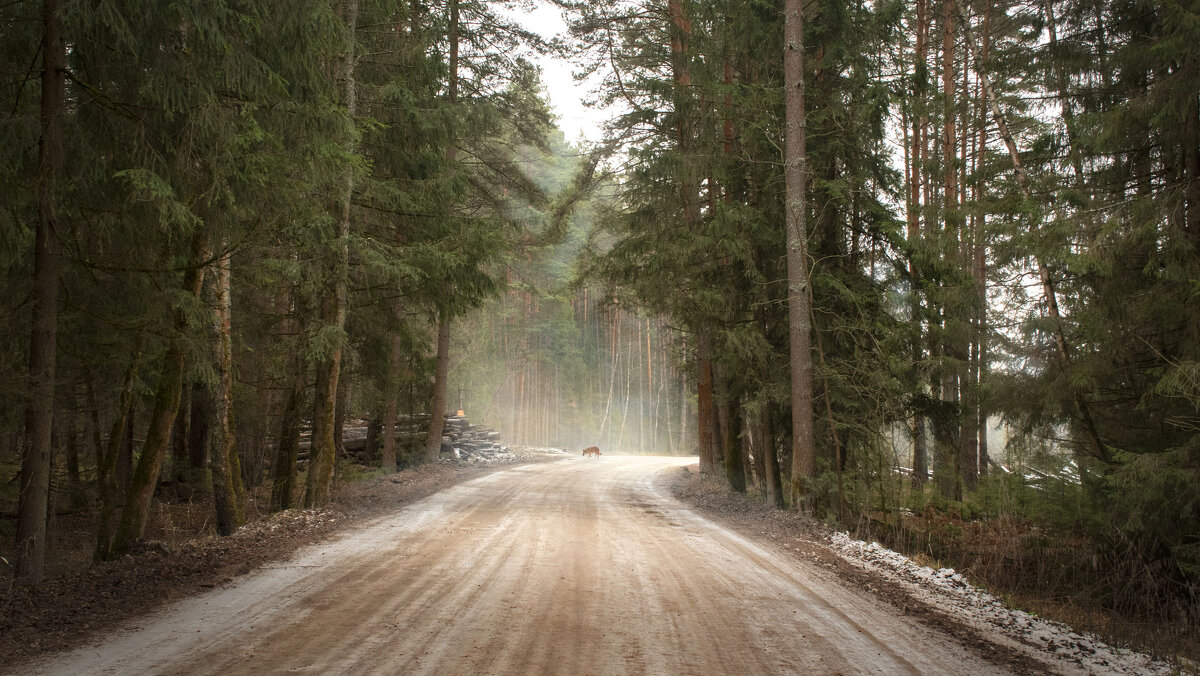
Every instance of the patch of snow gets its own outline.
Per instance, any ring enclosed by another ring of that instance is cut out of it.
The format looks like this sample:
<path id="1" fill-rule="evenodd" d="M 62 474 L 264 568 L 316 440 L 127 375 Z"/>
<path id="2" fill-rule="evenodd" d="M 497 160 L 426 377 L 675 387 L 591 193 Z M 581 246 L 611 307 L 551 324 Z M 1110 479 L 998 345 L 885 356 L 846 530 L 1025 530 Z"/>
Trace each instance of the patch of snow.
<path id="1" fill-rule="evenodd" d="M 1093 674 L 1169 674 L 1174 672 L 1170 665 L 1134 651 L 1109 645 L 1097 636 L 1073 631 L 1070 627 L 1009 608 L 994 596 L 970 584 L 961 574 L 950 568 L 935 569 L 917 564 L 907 557 L 878 544 L 855 540 L 845 533 L 834 533 L 829 544 L 845 560 L 900 584 L 917 598 L 987 634 L 998 634 L 1015 642 L 1031 656 L 1066 671 L 1077 671 Z"/>

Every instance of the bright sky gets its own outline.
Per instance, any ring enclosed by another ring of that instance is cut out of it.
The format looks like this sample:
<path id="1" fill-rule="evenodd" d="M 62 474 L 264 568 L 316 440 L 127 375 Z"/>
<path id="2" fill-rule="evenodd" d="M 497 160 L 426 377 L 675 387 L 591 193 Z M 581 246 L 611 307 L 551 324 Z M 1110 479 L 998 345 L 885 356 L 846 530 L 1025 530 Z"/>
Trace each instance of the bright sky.
<path id="1" fill-rule="evenodd" d="M 543 71 L 543 80 L 548 92 L 551 105 L 559 117 L 559 125 L 569 143 L 578 140 L 580 135 L 592 143 L 601 139 L 603 123 L 608 116 L 607 111 L 585 107 L 581 101 L 589 97 L 589 90 L 593 85 L 588 82 L 575 82 L 572 75 L 573 66 L 567 61 L 548 56 L 536 58 Z M 547 4 L 539 4 L 534 11 L 516 16 L 526 27 L 548 39 L 564 34 L 567 27 L 561 16 L 559 9 Z"/>

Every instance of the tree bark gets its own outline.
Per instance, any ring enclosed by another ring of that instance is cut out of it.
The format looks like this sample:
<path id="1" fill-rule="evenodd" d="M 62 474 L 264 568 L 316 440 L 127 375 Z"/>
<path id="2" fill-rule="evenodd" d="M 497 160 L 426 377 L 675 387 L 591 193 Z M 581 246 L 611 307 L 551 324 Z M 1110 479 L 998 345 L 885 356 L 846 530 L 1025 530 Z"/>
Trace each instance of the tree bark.
<path id="1" fill-rule="evenodd" d="M 689 232 L 697 232 L 701 220 L 698 172 L 693 157 L 697 122 L 691 87 L 691 42 L 693 27 L 683 0 L 668 0 L 671 65 L 673 80 L 672 103 L 676 119 L 677 149 L 680 156 L 678 173 L 679 195 L 684 221 Z M 697 331 L 698 402 L 697 411 L 699 458 L 699 469 L 703 475 L 717 472 L 714 432 L 711 362 L 712 345 L 711 332 L 703 318 Z"/>
<path id="2" fill-rule="evenodd" d="M 374 460 L 376 453 L 380 451 L 382 434 L 383 428 L 382 415 L 377 413 L 371 415 L 368 421 L 364 448 L 365 456 L 368 461 Z"/>
<path id="3" fill-rule="evenodd" d="M 277 452 L 274 466 L 270 510 L 274 512 L 290 509 L 293 505 L 293 496 L 298 475 L 297 466 L 301 417 L 301 409 L 304 390 L 303 367 L 297 363 L 281 421 Z"/>
<path id="4" fill-rule="evenodd" d="M 699 471 L 703 474 L 712 474 L 716 473 L 715 460 L 714 426 L 713 413 L 713 384 L 711 358 L 711 337 L 707 330 L 703 330 L 697 334 L 696 356 L 698 373 L 697 386 L 697 412 L 699 455 Z"/>
<path id="5" fill-rule="evenodd" d="M 72 510 L 81 510 L 87 508 L 87 497 L 81 477 L 80 458 L 80 440 L 79 416 L 77 397 L 78 392 L 76 383 L 71 389 L 71 408 L 60 413 L 64 420 L 63 427 L 65 433 L 66 467 L 68 479 L 69 503 Z"/>
<path id="6" fill-rule="evenodd" d="M 426 460 L 430 462 L 436 462 L 439 456 L 446 411 L 446 393 L 449 357 L 450 327 L 451 320 L 447 311 L 443 310 L 439 318 L 437 341 L 437 351 L 433 392 L 430 407 L 430 425 L 425 442 Z"/>
<path id="7" fill-rule="evenodd" d="M 97 465 L 97 484 L 100 504 L 96 530 L 96 544 L 92 557 L 97 561 L 108 560 L 111 556 L 111 549 L 118 488 L 115 474 L 117 459 L 125 440 L 128 419 L 132 408 L 136 375 L 140 362 L 141 354 L 135 354 L 132 358 L 121 390 L 116 418 L 112 425 L 105 450 L 99 455 Z M 89 397 L 94 399 L 94 391 L 89 391 Z M 89 390 L 94 390 L 89 381 Z"/>
<path id="8" fill-rule="evenodd" d="M 288 364 L 291 376 L 283 412 L 272 473 L 272 491 L 269 511 L 276 512 L 289 509 L 294 505 L 293 498 L 298 477 L 297 466 L 302 409 L 307 377 L 307 367 L 297 346 L 293 346 Z M 284 325 L 286 333 L 296 336 L 300 334 L 302 309 L 300 293 L 294 287 L 287 292 L 291 298 L 281 292 L 281 312 L 289 312 Z"/>
<path id="9" fill-rule="evenodd" d="M 759 414 L 759 424 L 764 472 L 764 481 L 767 503 L 773 507 L 781 509 L 785 506 L 775 442 L 773 427 L 771 421 L 771 404 L 764 404 Z"/>
<path id="10" fill-rule="evenodd" d="M 834 449 L 833 460 L 833 467 L 836 478 L 836 507 L 839 518 L 844 517 L 845 505 L 845 496 L 843 474 L 845 467 L 845 455 L 837 429 L 837 424 L 833 411 L 831 391 L 828 377 L 829 369 L 827 365 L 820 332 L 818 330 L 815 334 L 816 340 L 816 351 L 819 358 L 822 372 L 822 385 L 827 423 L 830 431 L 830 440 Z"/>
<path id="11" fill-rule="evenodd" d="M 233 372 L 231 321 L 231 258 L 227 251 L 219 260 L 215 269 L 216 300 L 213 315 L 215 334 L 214 355 L 219 377 L 219 386 L 216 393 L 216 424 L 210 465 L 215 514 L 216 532 L 223 536 L 232 534 L 244 522 L 235 460 L 235 437 L 233 425 Z"/>
<path id="12" fill-rule="evenodd" d="M 384 407 L 381 423 L 381 434 L 382 438 L 380 466 L 386 472 L 394 472 L 397 467 L 397 460 L 395 438 L 395 423 L 398 411 L 398 399 L 399 375 L 401 368 L 402 346 L 399 328 L 390 336 L 388 350 L 388 372 L 385 378 L 386 390 L 384 396 Z M 396 321 L 400 322 L 403 312 L 403 304 L 397 300 L 394 311 Z"/>
<path id="13" fill-rule="evenodd" d="M 313 429 L 304 504 L 306 508 L 322 507 L 329 503 L 335 458 L 335 445 L 334 432 L 337 396 L 343 351 L 343 337 L 347 308 L 347 278 L 349 261 L 348 238 L 350 229 L 351 205 L 354 183 L 353 169 L 347 168 L 341 200 L 338 230 L 337 257 L 333 267 L 333 296 L 322 303 L 322 320 L 336 335 L 335 344 L 318 368 L 317 389 L 314 398 Z M 344 92 L 344 104 L 347 117 L 353 120 L 357 110 L 356 86 L 354 74 L 355 62 L 355 40 L 358 16 L 358 0 L 348 0 L 344 5 L 347 40 L 341 75 Z M 346 146 L 351 153 L 354 149 L 353 139 L 346 139 Z"/>
<path id="14" fill-rule="evenodd" d="M 973 489 L 977 484 L 977 477 L 986 475 L 988 471 L 987 430 L 987 416 L 982 393 L 987 371 L 986 345 L 987 339 L 987 217 L 983 212 L 972 216 L 970 261 L 975 293 L 971 329 L 971 343 L 972 359 L 968 393 L 970 405 L 968 439 L 972 443 L 975 474 L 969 487 Z M 976 124 L 974 146 L 974 172 L 976 177 L 972 187 L 977 202 L 986 194 L 981 172 L 987 139 L 985 106 L 981 100 L 982 86 L 977 83 L 976 88 L 974 117 Z M 988 59 L 991 9 L 990 5 L 984 9 L 983 28 L 982 60 Z M 964 78 L 968 70 L 964 64 Z"/>
<path id="15" fill-rule="evenodd" d="M 347 376 L 350 365 L 343 354 L 343 362 L 338 383 L 333 432 L 334 438 L 335 458 L 346 458 L 346 451 L 344 443 L 344 436 L 345 426 L 348 415 L 352 380 Z M 335 475 L 337 470 L 335 462 Z"/>
<path id="16" fill-rule="evenodd" d="M 731 440 L 736 437 L 736 432 L 730 431 L 730 406 L 728 384 L 727 378 L 718 364 L 714 363 L 711 366 L 713 376 L 714 406 L 714 437 L 717 442 L 715 446 L 719 453 L 714 456 L 715 462 L 721 465 L 723 473 L 727 468 L 727 461 L 732 445 Z"/>
<path id="17" fill-rule="evenodd" d="M 1184 143 L 1182 150 L 1183 154 L 1184 176 L 1186 181 L 1185 196 L 1186 203 L 1184 228 L 1192 244 L 1194 255 L 1200 255 L 1200 103 L 1194 95 L 1184 111 L 1185 117 Z"/>
<path id="18" fill-rule="evenodd" d="M 925 354 L 923 325 L 929 313 L 922 308 L 921 271 L 915 259 L 917 246 L 921 246 L 922 234 L 921 216 L 923 188 L 925 184 L 924 152 L 928 119 L 926 108 L 927 82 L 927 64 L 928 0 L 917 0 L 916 33 L 913 100 L 912 177 L 910 189 L 910 207 L 907 238 L 914 251 L 908 264 L 912 288 L 911 311 L 915 333 L 912 347 L 914 364 L 922 364 Z M 928 478 L 928 453 L 927 444 L 925 398 L 918 392 L 915 401 L 912 424 L 913 462 L 912 483 L 914 490 L 922 491 Z"/>
<path id="19" fill-rule="evenodd" d="M 38 218 L 34 246 L 34 279 L 30 300 L 32 307 L 29 361 L 30 394 L 26 410 L 25 441 L 20 474 L 15 546 L 14 579 L 21 584 L 39 585 L 44 575 L 49 498 L 57 340 L 57 314 L 59 275 L 57 188 L 63 162 L 63 116 L 65 96 L 66 48 L 62 19 L 63 0 L 44 0 L 42 10 L 43 28 L 41 48 L 43 54 L 39 157 L 36 195 Z"/>
<path id="20" fill-rule="evenodd" d="M 134 471 L 134 448 L 136 441 L 136 429 L 137 400 L 135 398 L 134 405 L 126 419 L 126 427 L 123 433 L 123 441 L 119 449 L 115 467 L 115 478 L 119 490 L 117 496 L 119 505 L 123 507 L 131 485 Z"/>
<path id="21" fill-rule="evenodd" d="M 264 470 L 268 468 L 270 460 L 267 448 L 267 419 L 270 412 L 276 410 L 277 395 L 273 387 L 268 384 L 265 369 L 262 364 L 252 364 L 251 377 L 255 379 L 254 390 L 255 409 L 252 414 L 241 417 L 235 432 L 243 441 L 235 447 L 233 455 L 234 464 L 240 464 L 235 483 L 240 494 L 245 495 L 244 488 L 254 489 L 263 483 Z M 269 340 L 256 341 L 258 346 L 249 349 L 260 349 L 265 351 L 270 344 Z"/>
<path id="22" fill-rule="evenodd" d="M 186 383 L 181 388 L 180 409 L 173 427 L 170 457 L 170 471 L 169 480 L 173 485 L 174 493 L 177 499 L 188 500 L 192 497 L 192 474 L 190 466 L 190 456 L 189 445 L 191 429 L 191 411 L 194 386 Z"/>
<path id="23" fill-rule="evenodd" d="M 944 403 L 935 428 L 935 455 L 934 478 L 939 494 L 947 498 L 962 499 L 963 450 L 961 444 L 961 421 L 958 413 L 960 374 L 963 358 L 958 349 L 958 327 L 962 305 L 960 299 L 948 294 L 942 301 L 942 325 L 941 350 L 946 362 L 942 369 L 941 395 Z M 942 68 L 943 122 L 942 146 L 944 225 L 941 241 L 941 249 L 948 265 L 953 266 L 958 262 L 958 196 L 956 159 L 957 147 L 954 65 L 955 51 L 954 24 L 954 0 L 944 0 L 942 12 Z"/>
<path id="24" fill-rule="evenodd" d="M 335 357 L 328 358 L 324 363 L 318 365 L 314 402 L 314 411 L 304 503 L 305 508 L 317 508 L 326 505 L 329 500 L 336 450 L 334 436 L 337 383 L 340 376 L 340 346 Z"/>
<path id="25" fill-rule="evenodd" d="M 186 313 L 177 308 L 174 323 L 174 332 L 163 358 L 155 400 L 146 439 L 131 481 L 125 505 L 112 544 L 110 556 L 119 556 L 129 551 L 144 534 L 150 511 L 154 492 L 169 443 L 182 392 L 182 376 L 186 352 L 183 336 L 190 328 Z M 200 297 L 205 272 L 201 264 L 207 258 L 206 233 L 201 227 L 192 235 L 192 266 L 184 274 L 184 291 L 194 297 Z"/>
<path id="26" fill-rule="evenodd" d="M 188 404 L 190 409 L 187 414 L 188 422 L 188 448 L 189 480 L 192 487 L 196 490 L 202 492 L 206 491 L 206 473 L 208 468 L 210 452 L 209 447 L 212 414 L 211 395 L 207 387 L 198 383 L 191 385 Z"/>
<path id="27" fill-rule="evenodd" d="M 679 448 L 681 454 L 688 454 L 686 430 L 688 429 L 688 409 L 687 384 L 684 378 L 679 378 L 679 401 L 680 407 L 679 416 Z"/>
<path id="28" fill-rule="evenodd" d="M 785 144 L 784 167 L 786 195 L 785 221 L 786 225 L 792 428 L 792 470 L 789 494 L 793 508 L 811 512 L 809 484 L 815 473 L 815 442 L 813 414 L 811 331 L 806 215 L 806 148 L 804 84 L 803 0 L 784 0 L 785 30 L 784 76 L 785 84 Z"/>
<path id="29" fill-rule="evenodd" d="M 615 308 L 612 313 L 614 328 L 612 332 L 613 337 L 610 343 L 611 364 L 609 378 L 609 386 L 603 416 L 597 434 L 597 442 L 604 440 L 604 433 L 607 425 L 609 430 L 609 437 L 611 441 L 611 426 L 608 425 L 612 401 L 614 394 L 618 362 L 618 355 L 617 347 L 620 335 L 621 325 L 618 319 L 618 313 Z"/>
<path id="30" fill-rule="evenodd" d="M 430 423 L 425 442 L 425 458 L 427 462 L 436 462 L 439 456 L 446 409 L 446 394 L 449 356 L 450 314 L 447 308 L 439 308 L 433 395 L 430 405 Z M 459 39 L 460 15 L 459 0 L 448 0 L 448 39 L 449 45 L 448 84 L 448 101 L 452 109 L 458 102 L 460 43 Z M 457 151 L 457 128 L 452 124 L 450 137 L 445 153 L 446 164 L 451 172 L 456 171 Z M 514 403 L 514 427 L 521 422 L 519 407 L 522 401 L 518 397 Z"/>
<path id="31" fill-rule="evenodd" d="M 741 407 L 740 401 L 735 400 L 724 402 L 723 407 L 726 412 L 727 421 L 723 430 L 725 438 L 725 446 L 724 468 L 727 481 L 733 490 L 740 493 L 746 493 L 746 479 L 745 466 L 739 437 L 742 426 Z"/>
<path id="32" fill-rule="evenodd" d="M 747 482 L 747 491 L 765 491 L 765 469 L 760 445 L 762 441 L 757 416 L 750 414 L 752 410 L 750 406 L 751 400 L 747 398 L 742 400 L 743 422 L 742 434 L 743 444 L 743 451 L 742 456 Z"/>

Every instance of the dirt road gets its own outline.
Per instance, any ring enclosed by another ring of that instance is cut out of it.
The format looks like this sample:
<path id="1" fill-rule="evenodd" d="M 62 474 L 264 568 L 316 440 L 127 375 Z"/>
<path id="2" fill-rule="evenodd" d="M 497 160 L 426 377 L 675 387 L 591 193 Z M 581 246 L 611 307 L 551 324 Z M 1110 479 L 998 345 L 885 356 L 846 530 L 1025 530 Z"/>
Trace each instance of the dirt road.
<path id="1" fill-rule="evenodd" d="M 655 485 L 655 474 L 695 460 L 605 456 L 520 467 L 492 474 L 435 495 L 336 540 L 305 550 L 292 560 L 178 604 L 116 631 L 98 644 L 31 664 L 33 673 L 148 673 L 213 674 L 298 671 L 321 673 L 442 674 L 515 674 L 996 673 L 998 669 L 864 594 L 841 587 L 819 569 L 751 542 L 694 514 Z"/>

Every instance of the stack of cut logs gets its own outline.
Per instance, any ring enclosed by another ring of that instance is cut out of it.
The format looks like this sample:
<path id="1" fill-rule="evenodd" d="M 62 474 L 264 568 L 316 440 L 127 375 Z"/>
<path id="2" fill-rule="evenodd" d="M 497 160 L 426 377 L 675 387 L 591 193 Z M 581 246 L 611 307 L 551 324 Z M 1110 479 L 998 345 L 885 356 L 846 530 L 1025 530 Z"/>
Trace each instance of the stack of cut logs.
<path id="1" fill-rule="evenodd" d="M 465 416 L 447 415 L 444 425 L 441 446 L 441 457 L 473 462 L 492 462 L 515 457 L 508 448 L 499 443 L 500 433 L 486 426 L 471 424 Z M 423 444 L 429 425 L 429 414 L 403 414 L 397 416 L 394 433 L 398 447 Z M 343 430 L 343 447 L 348 455 L 356 456 L 361 460 L 367 460 L 368 421 L 363 420 L 348 421 Z M 311 427 L 302 429 L 299 447 L 299 458 L 302 463 L 307 459 L 311 446 Z"/>
<path id="2" fill-rule="evenodd" d="M 441 446 L 442 457 L 451 457 L 472 462 L 488 462 L 515 457 L 508 448 L 499 443 L 500 433 L 482 425 L 470 424 L 465 416 L 448 416 L 445 421 Z"/>

